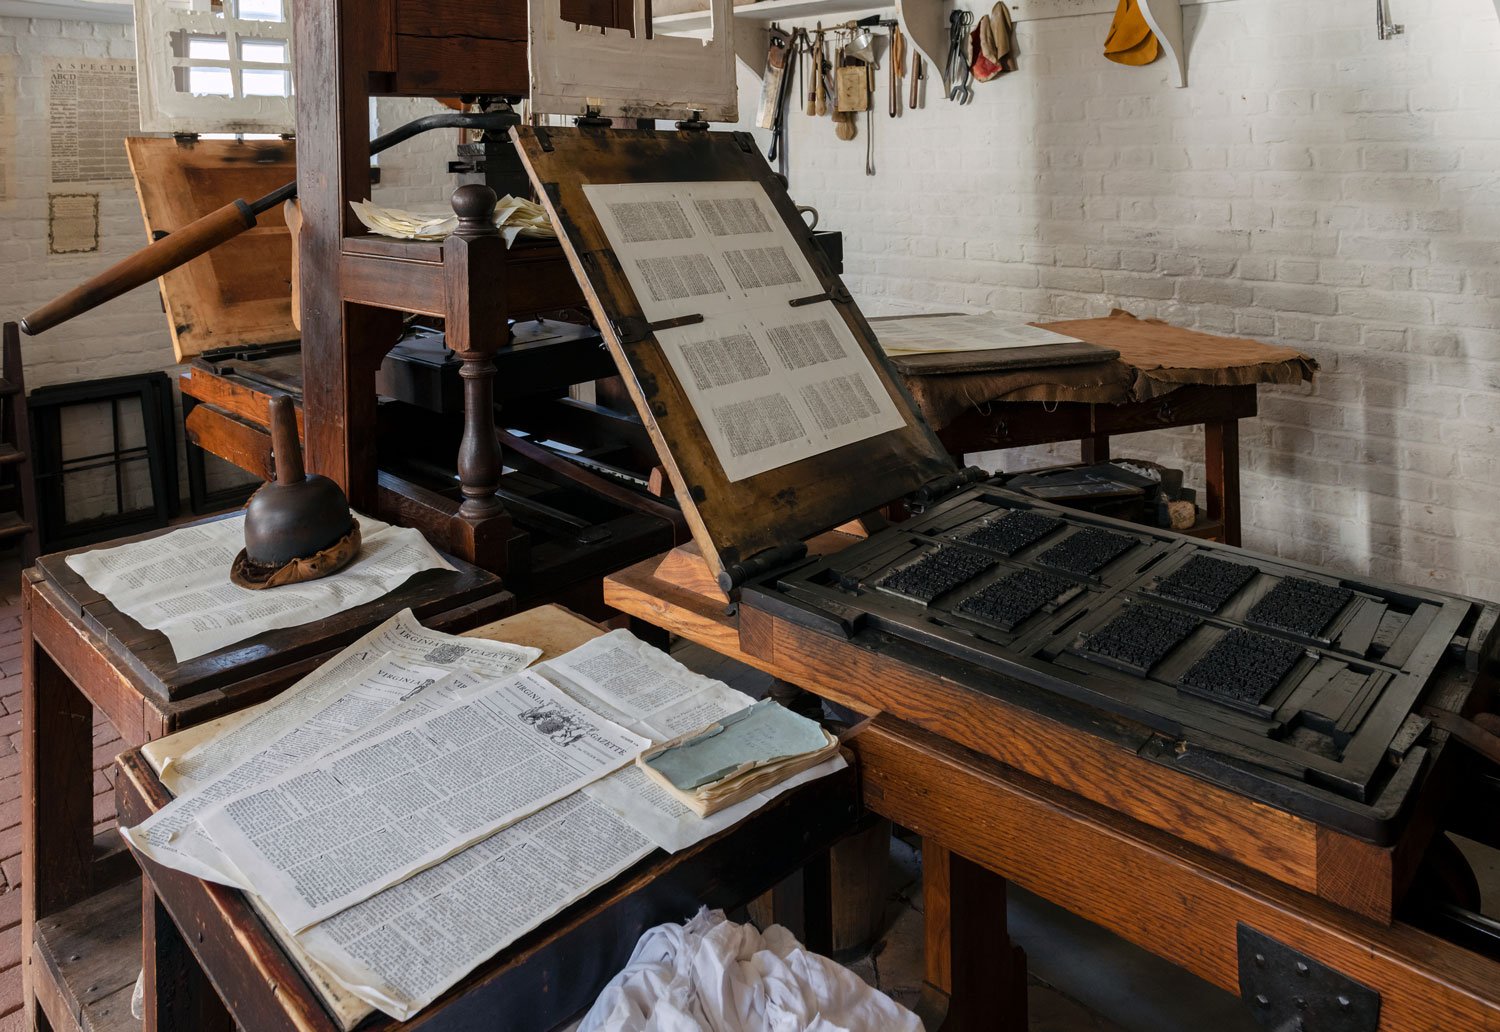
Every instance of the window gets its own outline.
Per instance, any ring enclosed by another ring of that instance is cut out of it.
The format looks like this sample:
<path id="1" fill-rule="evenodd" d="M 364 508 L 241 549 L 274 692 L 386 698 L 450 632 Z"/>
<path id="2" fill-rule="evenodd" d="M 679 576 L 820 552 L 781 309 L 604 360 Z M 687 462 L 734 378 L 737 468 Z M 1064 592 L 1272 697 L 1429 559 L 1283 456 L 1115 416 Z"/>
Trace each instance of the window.
<path id="1" fill-rule="evenodd" d="M 194 132 L 291 132 L 294 128 L 292 62 L 288 0 L 141 0 L 137 39 L 138 59 L 143 69 L 142 129 L 148 131 Z"/>

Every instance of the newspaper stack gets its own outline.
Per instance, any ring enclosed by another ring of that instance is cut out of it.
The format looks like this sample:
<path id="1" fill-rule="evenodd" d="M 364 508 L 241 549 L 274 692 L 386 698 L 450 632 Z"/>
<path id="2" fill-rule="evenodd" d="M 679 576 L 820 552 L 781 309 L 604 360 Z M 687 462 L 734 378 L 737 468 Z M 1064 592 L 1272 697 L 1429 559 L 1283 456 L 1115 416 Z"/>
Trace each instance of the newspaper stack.
<path id="1" fill-rule="evenodd" d="M 532 668 L 538 649 L 429 631 L 405 611 L 356 642 L 277 698 L 230 718 L 154 742 L 143 751 L 175 798 L 143 823 L 121 831 L 139 852 L 172 869 L 244 890 L 345 1030 L 377 1010 L 406 1021 L 495 953 L 660 848 L 676 852 L 741 820 L 783 790 L 843 767 L 839 756 L 707 818 L 699 818 L 653 786 L 632 760 L 644 749 L 745 709 L 748 696 L 691 671 L 625 632 L 612 632 Z"/>
<path id="2" fill-rule="evenodd" d="M 373 233 L 394 238 L 420 240 L 443 240 L 457 228 L 458 218 L 453 212 L 426 213 L 379 206 L 370 201 L 352 201 L 351 206 L 362 223 Z M 556 234 L 543 207 L 526 199 L 506 195 L 498 200 L 493 220 L 510 247 L 520 237 L 556 239 Z"/>
<path id="3" fill-rule="evenodd" d="M 829 759 L 839 751 L 839 741 L 816 722 L 787 709 L 769 698 L 659 747 L 655 747 L 637 756 L 637 762 L 653 780 L 701 816 L 707 816 Z"/>

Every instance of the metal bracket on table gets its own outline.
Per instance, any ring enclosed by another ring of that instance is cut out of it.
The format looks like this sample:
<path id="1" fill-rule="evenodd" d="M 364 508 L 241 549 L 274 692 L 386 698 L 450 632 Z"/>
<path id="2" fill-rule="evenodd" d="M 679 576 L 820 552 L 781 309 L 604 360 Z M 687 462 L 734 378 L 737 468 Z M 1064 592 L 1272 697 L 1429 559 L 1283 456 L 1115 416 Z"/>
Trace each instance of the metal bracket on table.
<path id="1" fill-rule="evenodd" d="M 1240 992 L 1259 1024 L 1276 1032 L 1376 1032 L 1379 1025 L 1381 998 L 1378 992 L 1240 922 L 1237 926 L 1238 963 Z"/>

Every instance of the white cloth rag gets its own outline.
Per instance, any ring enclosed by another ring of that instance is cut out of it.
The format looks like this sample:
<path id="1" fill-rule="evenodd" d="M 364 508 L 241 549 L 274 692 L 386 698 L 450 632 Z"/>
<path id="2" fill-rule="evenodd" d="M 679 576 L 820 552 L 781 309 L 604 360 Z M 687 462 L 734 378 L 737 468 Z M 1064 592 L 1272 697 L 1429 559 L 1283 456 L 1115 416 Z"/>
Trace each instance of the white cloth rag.
<path id="1" fill-rule="evenodd" d="M 684 925 L 666 924 L 650 929 L 640 939 L 628 964 L 605 988 L 578 1028 L 578 1032 L 923 1032 L 919 1018 L 843 966 L 804 949 L 785 927 L 773 924 L 763 935 L 750 925 L 728 921 L 722 911 L 702 910 Z"/>

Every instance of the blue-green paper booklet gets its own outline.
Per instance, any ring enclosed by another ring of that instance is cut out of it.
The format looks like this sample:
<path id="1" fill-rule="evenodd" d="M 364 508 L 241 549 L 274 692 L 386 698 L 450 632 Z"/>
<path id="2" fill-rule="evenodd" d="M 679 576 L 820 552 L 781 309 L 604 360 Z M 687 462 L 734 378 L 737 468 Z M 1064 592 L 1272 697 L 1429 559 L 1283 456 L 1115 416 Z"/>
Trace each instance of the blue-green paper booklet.
<path id="1" fill-rule="evenodd" d="M 715 724 L 642 755 L 639 762 L 660 783 L 674 791 L 698 811 L 705 814 L 762 789 L 821 761 L 838 749 L 837 741 L 817 723 L 766 699 L 719 720 Z"/>

